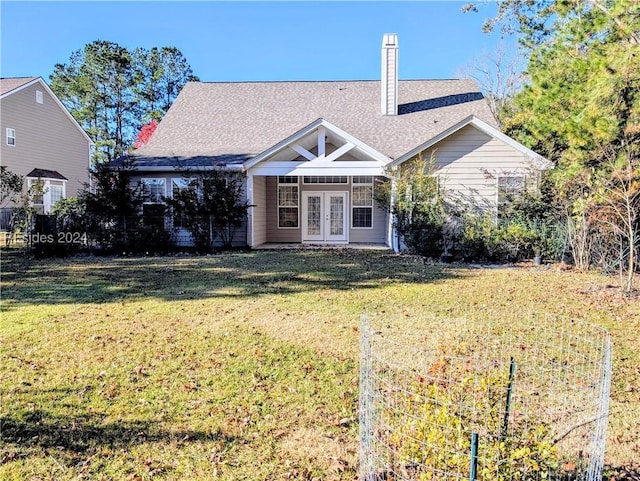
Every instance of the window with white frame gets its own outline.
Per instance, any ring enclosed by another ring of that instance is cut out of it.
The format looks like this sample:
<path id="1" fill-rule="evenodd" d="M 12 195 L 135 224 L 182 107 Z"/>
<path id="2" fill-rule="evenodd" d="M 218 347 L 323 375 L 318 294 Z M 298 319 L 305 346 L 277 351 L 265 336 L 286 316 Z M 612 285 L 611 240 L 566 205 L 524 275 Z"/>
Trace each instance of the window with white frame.
<path id="1" fill-rule="evenodd" d="M 373 227 L 373 176 L 354 176 L 352 179 L 352 228 L 357 229 L 369 229 Z"/>
<path id="2" fill-rule="evenodd" d="M 303 176 L 303 184 L 348 184 L 348 176 Z"/>
<path id="3" fill-rule="evenodd" d="M 15 146 L 16 144 L 16 133 L 15 129 L 11 128 L 6 128 L 6 144 L 11 146 Z"/>
<path id="4" fill-rule="evenodd" d="M 144 200 L 145 203 L 162 203 L 165 201 L 163 199 L 166 194 L 165 179 L 161 178 L 146 178 L 142 180 Z"/>
<path id="5" fill-rule="evenodd" d="M 43 104 L 43 92 L 39 90 L 36 90 L 35 95 L 36 93 L 36 102 L 39 104 Z"/>
<path id="6" fill-rule="evenodd" d="M 299 227 L 299 191 L 298 178 L 294 176 L 278 176 L 278 228 L 289 228 L 293 229 Z"/>
<path id="7" fill-rule="evenodd" d="M 66 198 L 66 181 L 57 179 L 27 178 L 28 184 L 27 184 L 32 194 L 31 203 L 35 206 L 42 206 L 43 212 L 46 214 L 50 213 L 52 208 L 59 201 Z"/>
<path id="8" fill-rule="evenodd" d="M 53 181 L 49 181 L 49 189 L 48 193 L 50 197 L 50 204 L 52 208 L 58 201 L 64 198 L 64 183 L 61 181 L 55 181 L 51 180 Z"/>

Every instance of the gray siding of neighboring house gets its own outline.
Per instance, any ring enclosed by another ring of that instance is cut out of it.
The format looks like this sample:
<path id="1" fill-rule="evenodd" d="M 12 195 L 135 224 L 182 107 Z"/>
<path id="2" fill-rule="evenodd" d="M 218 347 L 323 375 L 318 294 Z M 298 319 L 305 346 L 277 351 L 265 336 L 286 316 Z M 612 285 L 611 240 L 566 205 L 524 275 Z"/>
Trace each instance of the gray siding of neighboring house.
<path id="1" fill-rule="evenodd" d="M 185 178 L 190 178 L 194 177 L 194 173 L 166 172 L 145 172 L 144 174 L 140 173 L 131 176 L 131 185 L 136 186 L 144 179 L 165 179 L 165 197 L 172 197 L 172 179 Z M 233 246 L 239 247 L 247 245 L 247 224 L 246 219 L 241 226 L 237 228 L 233 240 Z M 178 245 L 190 245 L 190 235 L 186 230 L 181 230 L 175 234 L 178 236 L 177 241 Z M 172 232 L 172 222 L 171 218 L 168 214 L 165 221 L 165 227 Z M 243 199 L 247 198 L 244 189 L 241 194 Z M 246 188 L 246 183 L 243 183 L 243 187 Z"/>
<path id="2" fill-rule="evenodd" d="M 37 82 L 0 100 L 0 131 L 1 137 L 0 154 L 2 165 L 23 177 L 35 168 L 57 171 L 68 179 L 66 183 L 66 197 L 75 196 L 89 180 L 90 144 L 87 139 L 41 84 Z M 6 128 L 16 129 L 16 142 L 14 146 L 7 145 Z M 36 90 L 43 92 L 43 104 L 36 103 Z"/>
<path id="3" fill-rule="evenodd" d="M 535 175 L 530 159 L 512 147 L 484 133 L 469 124 L 423 153 L 423 158 L 427 160 L 433 157 L 435 170 L 446 193 L 447 197 L 469 205 L 474 205 L 483 209 L 495 209 L 497 205 L 497 184 L 499 175 Z"/>

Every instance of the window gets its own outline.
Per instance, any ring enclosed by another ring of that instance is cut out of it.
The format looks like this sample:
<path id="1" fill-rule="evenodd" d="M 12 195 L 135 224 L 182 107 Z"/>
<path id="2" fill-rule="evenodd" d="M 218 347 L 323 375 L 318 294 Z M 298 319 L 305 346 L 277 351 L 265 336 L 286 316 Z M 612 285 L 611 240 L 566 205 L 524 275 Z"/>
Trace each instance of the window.
<path id="1" fill-rule="evenodd" d="M 41 179 L 34 179 L 30 178 L 28 181 L 28 188 L 33 196 L 31 199 L 32 204 L 37 206 L 44 205 L 44 196 L 48 191 L 46 184 L 46 182 Z M 38 186 L 37 184 L 41 184 Z"/>
<path id="2" fill-rule="evenodd" d="M 373 206 L 373 176 L 354 176 L 352 182 L 352 227 L 355 229 L 361 229 L 372 228 Z"/>
<path id="3" fill-rule="evenodd" d="M 143 188 L 144 194 L 144 203 L 163 203 L 163 198 L 166 194 L 165 187 L 165 179 L 157 178 L 150 178 L 146 179 L 142 179 Z"/>
<path id="4" fill-rule="evenodd" d="M 50 205 L 53 207 L 60 200 L 64 198 L 64 187 L 63 182 L 59 181 L 49 181 L 49 187 Z"/>
<path id="5" fill-rule="evenodd" d="M 348 184 L 348 176 L 303 176 L 303 184 Z"/>
<path id="6" fill-rule="evenodd" d="M 171 182 L 171 194 L 174 199 L 177 193 L 189 190 L 195 190 L 195 186 L 191 183 L 195 180 L 191 178 L 173 178 Z M 184 216 L 179 214 L 173 213 L 173 228 L 186 228 L 186 220 Z"/>
<path id="7" fill-rule="evenodd" d="M 36 90 L 35 95 L 36 93 L 36 102 L 39 104 L 43 104 L 43 92 L 39 90 Z"/>
<path id="8" fill-rule="evenodd" d="M 66 197 L 66 180 L 62 180 L 55 178 L 45 178 L 27 177 L 27 184 L 32 196 L 31 203 L 35 206 L 42 206 L 42 213 L 49 214 L 57 202 Z"/>
<path id="9" fill-rule="evenodd" d="M 498 176 L 498 212 L 503 214 L 510 203 L 521 196 L 525 192 L 526 184 L 526 178 L 523 176 Z"/>
<path id="10" fill-rule="evenodd" d="M 290 176 L 280 176 L 278 179 L 278 228 L 298 228 L 299 224 L 299 193 L 298 178 Z"/>
<path id="11" fill-rule="evenodd" d="M 6 141 L 7 145 L 14 146 L 16 145 L 16 136 L 15 129 L 11 128 L 7 128 L 6 131 Z"/>

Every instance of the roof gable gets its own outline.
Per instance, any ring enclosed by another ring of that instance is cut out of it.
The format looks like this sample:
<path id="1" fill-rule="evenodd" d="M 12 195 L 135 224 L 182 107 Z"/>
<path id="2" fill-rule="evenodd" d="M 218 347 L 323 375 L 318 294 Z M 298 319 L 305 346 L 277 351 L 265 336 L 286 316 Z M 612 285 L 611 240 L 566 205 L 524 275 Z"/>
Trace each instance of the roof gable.
<path id="1" fill-rule="evenodd" d="M 17 77 L 15 78 L 0 78 L 0 99 L 6 96 L 16 92 L 27 86 L 31 85 L 38 77 Z"/>
<path id="2" fill-rule="evenodd" d="M 244 169 L 248 170 L 259 163 L 275 157 L 287 150 L 290 158 L 286 160 L 293 160 L 299 156 L 309 161 L 315 161 L 332 162 L 337 160 L 346 153 L 356 151 L 356 157 L 365 160 L 374 160 L 384 165 L 392 160 L 331 123 L 324 119 L 320 118 L 262 152 L 244 164 Z M 329 154 L 325 152 L 326 141 L 330 135 L 332 140 L 337 139 L 341 145 L 333 152 Z M 315 146 L 316 154 L 309 151 L 310 146 Z"/>
<path id="3" fill-rule="evenodd" d="M 0 79 L 0 92 L 1 90 L 0 100 L 5 98 L 35 84 L 39 84 L 55 102 L 57 106 L 61 109 L 73 124 L 81 133 L 90 144 L 94 145 L 93 141 L 84 130 L 56 95 L 41 77 L 27 77 L 23 78 L 10 78 Z"/>
<path id="4" fill-rule="evenodd" d="M 471 115 L 438 134 L 427 141 L 415 147 L 393 161 L 389 166 L 396 166 L 426 150 L 468 125 L 471 125 L 488 135 L 499 140 L 513 148 L 529 158 L 533 162 L 535 166 L 541 169 L 550 169 L 554 164 L 547 159 L 534 152 L 515 140 L 501 132 L 496 128 L 476 117 Z"/>

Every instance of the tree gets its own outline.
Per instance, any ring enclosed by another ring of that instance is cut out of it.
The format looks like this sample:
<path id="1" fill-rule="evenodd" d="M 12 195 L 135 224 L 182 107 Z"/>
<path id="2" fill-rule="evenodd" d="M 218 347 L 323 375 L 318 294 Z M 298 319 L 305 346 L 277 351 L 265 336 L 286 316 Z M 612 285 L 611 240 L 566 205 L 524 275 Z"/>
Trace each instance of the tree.
<path id="1" fill-rule="evenodd" d="M 522 64 L 523 59 L 518 52 L 509 52 L 503 42 L 491 53 L 485 53 L 468 65 L 462 67 L 459 71 L 460 76 L 472 78 L 476 80 L 486 99 L 493 116 L 501 126 L 510 115 L 510 108 L 514 95 L 522 88 L 524 77 L 522 72 L 524 68 Z"/>
<path id="2" fill-rule="evenodd" d="M 135 234 L 137 226 L 140 222 L 143 200 L 143 193 L 140 185 L 131 187 L 130 169 L 128 165 L 115 168 L 103 163 L 95 165 L 91 173 L 93 181 L 91 190 L 87 188 L 78 194 L 80 205 L 73 210 L 85 213 L 85 229 L 89 236 L 102 247 L 113 247 L 117 249 L 135 246 Z"/>
<path id="3" fill-rule="evenodd" d="M 379 205 L 390 206 L 390 212 L 393 216 L 395 227 L 402 241 L 410 252 L 428 257 L 438 258 L 442 255 L 448 255 L 448 246 L 445 241 L 445 221 L 444 196 L 439 190 L 437 177 L 433 175 L 433 159 L 426 161 L 420 155 L 413 159 L 405 162 L 399 168 L 387 172 L 392 181 L 376 185 L 374 189 L 374 197 Z"/>
<path id="4" fill-rule="evenodd" d="M 5 166 L 0 166 L 0 207 L 6 207 L 8 204 L 17 202 L 24 186 L 24 179 L 19 175 L 11 171 Z"/>
<path id="5" fill-rule="evenodd" d="M 133 149 L 138 149 L 147 144 L 157 127 L 157 122 L 154 118 L 150 123 L 143 125 L 133 145 Z"/>
<path id="6" fill-rule="evenodd" d="M 176 47 L 154 47 L 149 50 L 139 48 L 135 50 L 133 54 L 138 70 L 138 79 L 136 91 L 139 100 L 142 104 L 146 119 L 159 121 L 178 95 L 183 86 L 188 82 L 199 80 L 193 74 L 192 70 L 183 54 Z"/>
<path id="7" fill-rule="evenodd" d="M 527 2 L 516 0 L 503 0 L 499 2 L 498 15 L 485 25 L 488 30 L 499 27 L 505 32 L 515 32 L 529 56 L 527 72 L 529 79 L 523 90 L 514 97 L 514 115 L 504 123 L 506 132 L 537 152 L 556 162 L 554 181 L 557 190 L 556 201 L 568 203 L 568 223 L 574 225 L 588 224 L 603 227 L 616 218 L 618 232 L 626 232 L 620 251 L 631 275 L 637 269 L 634 253 L 637 248 L 636 237 L 629 228 L 628 216 L 612 215 L 612 205 L 619 205 L 622 198 L 631 208 L 635 197 L 629 189 L 635 185 L 632 181 L 621 183 L 620 178 L 634 179 L 637 175 L 640 149 L 640 3 L 630 0 L 534 0 Z M 625 173 L 620 177 L 614 173 L 621 170 Z M 631 289 L 627 281 L 624 289 Z"/>
<path id="8" fill-rule="evenodd" d="M 225 248 L 230 248 L 237 230 L 246 218 L 248 205 L 243 194 L 243 186 L 241 178 L 237 175 L 225 172 L 219 169 L 212 169 L 193 178 L 186 187 L 173 193 L 173 198 L 166 200 L 174 216 L 174 224 L 178 223 L 191 233 L 194 243 L 199 249 L 209 250 L 213 247 L 216 240 L 220 241 Z"/>
<path id="9" fill-rule="evenodd" d="M 96 144 L 95 161 L 111 161 L 121 156 L 132 143 L 142 123 L 160 119 L 170 106 L 185 83 L 190 80 L 196 80 L 188 64 L 178 49 L 174 47 L 155 48 L 151 50 L 137 49 L 133 53 L 114 42 L 96 40 L 71 55 L 68 63 L 56 65 L 50 77 L 52 89 Z"/>

